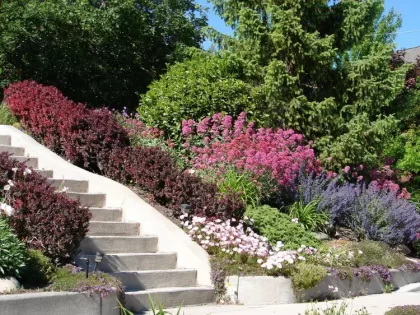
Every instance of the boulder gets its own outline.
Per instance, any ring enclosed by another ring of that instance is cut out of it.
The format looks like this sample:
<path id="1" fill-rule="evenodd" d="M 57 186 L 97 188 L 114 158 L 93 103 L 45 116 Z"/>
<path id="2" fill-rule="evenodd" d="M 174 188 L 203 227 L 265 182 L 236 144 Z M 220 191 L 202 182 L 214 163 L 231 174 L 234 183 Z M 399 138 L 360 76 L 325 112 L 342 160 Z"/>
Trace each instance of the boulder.
<path id="1" fill-rule="evenodd" d="M 0 293 L 4 293 L 9 292 L 16 289 L 20 288 L 20 284 L 19 283 L 15 278 L 11 277 L 7 278 L 0 278 Z"/>

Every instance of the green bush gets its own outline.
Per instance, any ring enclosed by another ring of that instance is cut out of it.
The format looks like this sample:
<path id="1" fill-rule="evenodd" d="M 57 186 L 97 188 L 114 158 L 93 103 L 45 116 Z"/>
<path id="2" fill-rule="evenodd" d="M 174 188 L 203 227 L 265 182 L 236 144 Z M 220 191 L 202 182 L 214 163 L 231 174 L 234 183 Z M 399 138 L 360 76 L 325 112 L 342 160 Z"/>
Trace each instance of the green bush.
<path id="1" fill-rule="evenodd" d="M 270 243 L 274 244 L 278 241 L 282 241 L 285 249 L 296 249 L 303 245 L 317 247 L 320 243 L 310 232 L 306 232 L 302 226 L 291 221 L 291 219 L 287 214 L 281 213 L 278 209 L 267 206 L 263 206 L 259 207 L 248 207 L 246 210 L 245 215 L 252 219 L 254 229 L 261 235 L 267 237 Z"/>
<path id="2" fill-rule="evenodd" d="M 393 308 L 385 313 L 385 315 L 419 315 L 420 313 L 420 305 L 408 305 L 404 306 L 398 306 Z"/>
<path id="3" fill-rule="evenodd" d="M 215 113 L 222 112 L 236 116 L 244 110 L 252 117 L 256 102 L 253 87 L 242 81 L 238 73 L 237 65 L 228 58 L 224 58 L 204 53 L 193 53 L 192 58 L 187 61 L 173 65 L 168 70 L 160 79 L 151 84 L 147 93 L 142 96 L 138 112 L 145 123 L 163 130 L 167 136 L 176 139 L 181 133 L 181 126 L 182 120 L 192 119 L 197 121 L 205 117 L 210 117 Z"/>
<path id="4" fill-rule="evenodd" d="M 138 105 L 140 93 L 144 93 L 151 82 L 165 71 L 167 63 L 173 62 L 177 58 L 180 45 L 199 47 L 202 39 L 200 28 L 206 24 L 206 20 L 198 10 L 193 0 L 176 0 L 166 1 L 144 0 L 121 0 L 91 1 L 79 0 L 67 1 L 46 0 L 44 1 L 3 1 L 1 5 L 0 18 L 0 66 L 3 70 L 2 82 L 3 86 L 9 82 L 31 79 L 43 84 L 56 86 L 67 96 L 76 101 L 87 102 L 96 106 L 128 107 L 135 109 Z"/>
<path id="5" fill-rule="evenodd" d="M 366 240 L 357 243 L 353 243 L 351 247 L 356 254 L 355 259 L 356 266 L 377 265 L 381 265 L 390 268 L 397 268 L 401 266 L 405 262 L 405 258 L 402 254 L 398 253 L 394 250 L 384 243 L 375 241 Z"/>
<path id="6" fill-rule="evenodd" d="M 0 125 L 13 125 L 17 123 L 17 120 L 6 105 L 4 104 L 0 104 Z"/>
<path id="7" fill-rule="evenodd" d="M 27 260 L 27 256 L 26 247 L 24 243 L 20 241 L 9 226 L 5 219 L 0 218 L 0 278 L 3 277 L 11 276 L 20 278 L 20 273 L 25 264 Z"/>
<path id="8" fill-rule="evenodd" d="M 28 252 L 28 256 L 29 258 L 25 266 L 22 271 L 22 283 L 26 288 L 31 287 L 42 287 L 48 284 L 51 280 L 55 271 L 55 267 L 49 258 L 44 255 L 41 251 L 37 250 L 29 249 Z"/>
<path id="9" fill-rule="evenodd" d="M 326 267 L 304 263 L 301 263 L 296 266 L 296 268 L 292 274 L 292 279 L 294 287 L 297 290 L 309 289 L 314 287 L 324 279 L 328 272 Z"/>

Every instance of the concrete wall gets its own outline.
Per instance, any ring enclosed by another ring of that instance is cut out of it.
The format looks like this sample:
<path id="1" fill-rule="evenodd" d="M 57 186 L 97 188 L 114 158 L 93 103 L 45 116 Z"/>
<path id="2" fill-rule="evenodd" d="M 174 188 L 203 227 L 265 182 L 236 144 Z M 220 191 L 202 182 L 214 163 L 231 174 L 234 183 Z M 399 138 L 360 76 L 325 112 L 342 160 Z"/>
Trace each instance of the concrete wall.
<path id="1" fill-rule="evenodd" d="M 354 277 L 350 280 L 346 279 L 342 280 L 331 275 L 327 275 L 322 281 L 313 288 L 300 291 L 294 291 L 291 278 L 279 277 L 259 276 L 253 277 L 243 276 L 231 276 L 227 278 L 225 283 L 228 297 L 232 303 L 248 305 L 264 305 L 287 304 L 309 301 L 340 298 L 345 297 L 376 294 L 384 293 L 385 286 L 382 280 L 378 274 L 374 274 L 371 281 L 365 281 L 360 278 Z M 391 270 L 393 288 L 397 289 L 412 283 L 416 283 L 420 282 L 420 272 Z M 330 287 L 338 288 L 338 292 L 333 292 Z"/>
<path id="2" fill-rule="evenodd" d="M 118 207 L 123 209 L 123 220 L 127 222 L 140 222 L 140 230 L 142 235 L 156 235 L 159 239 L 159 251 L 164 252 L 176 252 L 178 256 L 177 265 L 178 268 L 188 268 L 197 270 L 197 277 L 198 285 L 211 285 L 211 270 L 208 255 L 204 249 L 190 239 L 186 233 L 138 196 L 128 188 L 112 180 L 105 177 L 93 174 L 75 166 L 65 160 L 34 140 L 30 136 L 11 126 L 0 125 L 0 135 L 10 135 L 12 140 L 12 146 L 25 147 L 25 156 L 38 157 L 38 169 L 54 170 L 54 178 L 61 179 L 89 180 L 89 193 L 103 193 L 107 194 L 105 207 Z"/>
<path id="3" fill-rule="evenodd" d="M 108 296 L 102 299 L 97 295 L 89 296 L 85 294 L 68 292 L 43 292 L 39 293 L 31 293 L 4 295 L 0 295 L 0 314 L 9 315 L 70 315 L 119 315 L 119 312 L 116 294 Z"/>

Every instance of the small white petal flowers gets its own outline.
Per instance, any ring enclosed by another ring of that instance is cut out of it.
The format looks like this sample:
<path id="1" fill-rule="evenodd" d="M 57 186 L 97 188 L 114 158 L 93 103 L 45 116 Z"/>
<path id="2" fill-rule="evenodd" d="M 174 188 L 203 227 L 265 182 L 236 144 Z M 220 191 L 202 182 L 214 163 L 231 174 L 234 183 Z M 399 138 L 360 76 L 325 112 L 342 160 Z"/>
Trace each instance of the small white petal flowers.
<path id="1" fill-rule="evenodd" d="M 1 210 L 9 217 L 14 215 L 15 213 L 15 209 L 10 206 L 10 205 L 3 203 L 0 202 L 0 210 Z M 0 212 L 1 214 L 1 211 Z"/>
<path id="2" fill-rule="evenodd" d="M 32 173 L 32 170 L 28 168 L 26 168 L 24 172 L 24 175 L 28 175 Z"/>

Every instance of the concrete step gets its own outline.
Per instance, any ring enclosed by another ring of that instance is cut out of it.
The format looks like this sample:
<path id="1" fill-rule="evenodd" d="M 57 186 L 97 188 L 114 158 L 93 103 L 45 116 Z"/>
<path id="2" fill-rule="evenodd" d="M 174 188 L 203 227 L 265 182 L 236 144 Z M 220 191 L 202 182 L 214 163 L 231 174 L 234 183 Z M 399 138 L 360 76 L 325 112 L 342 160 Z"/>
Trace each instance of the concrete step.
<path id="1" fill-rule="evenodd" d="M 177 257 L 176 253 L 118 253 L 116 254 L 109 254 L 104 256 L 102 262 L 99 264 L 98 269 L 104 272 L 135 271 L 167 270 L 176 268 L 177 261 Z M 75 259 L 77 264 L 84 267 L 83 261 L 88 258 L 93 262 L 95 258 L 95 255 L 80 254 Z"/>
<path id="2" fill-rule="evenodd" d="M 213 303 L 214 301 L 214 288 L 210 287 L 190 287 L 182 288 L 176 287 L 174 288 L 165 288 L 155 289 L 133 292 L 128 292 L 125 294 L 126 308 L 132 311 L 139 312 L 146 311 L 150 308 L 149 299 L 149 295 L 154 302 L 155 306 L 161 304 L 165 308 L 193 305 L 199 305 Z"/>
<path id="3" fill-rule="evenodd" d="M 59 190 L 63 189 L 65 187 L 69 188 L 69 192 L 86 193 L 88 192 L 89 182 L 84 180 L 76 180 L 56 179 L 51 179 L 53 178 L 47 180 L 55 187 Z"/>
<path id="4" fill-rule="evenodd" d="M 21 147 L 15 147 L 7 145 L 1 145 L 0 143 L 0 153 L 5 152 L 7 152 L 13 155 L 18 156 L 24 156 L 25 152 L 25 149 Z"/>
<path id="5" fill-rule="evenodd" d="M 158 238 L 154 236 L 88 236 L 81 242 L 80 249 L 86 254 L 95 254 L 99 251 L 105 254 L 114 253 L 152 253 L 157 252 L 158 246 Z"/>
<path id="6" fill-rule="evenodd" d="M 50 178 L 54 177 L 53 176 L 53 171 L 51 170 L 45 170 L 35 169 L 34 171 L 45 177 Z"/>
<path id="7" fill-rule="evenodd" d="M 84 193 L 70 192 L 65 193 L 68 195 L 70 199 L 79 201 L 80 202 L 82 206 L 91 207 L 97 207 L 101 208 L 101 207 L 105 206 L 106 199 L 106 195 L 101 193 Z"/>
<path id="8" fill-rule="evenodd" d="M 127 292 L 130 291 L 136 291 L 159 288 L 172 287 L 192 287 L 196 286 L 197 275 L 197 271 L 192 269 L 173 269 L 175 270 L 132 271 L 111 273 L 112 276 L 119 278 L 122 282 Z"/>
<path id="9" fill-rule="evenodd" d="M 89 209 L 92 215 L 92 221 L 121 221 L 122 219 L 122 209 L 112 208 L 94 208 L 92 207 Z"/>
<path id="10" fill-rule="evenodd" d="M 17 156 L 12 156 L 11 158 L 25 164 L 28 167 L 37 168 L 38 166 L 38 159 L 33 157 Z"/>
<path id="11" fill-rule="evenodd" d="M 118 222 L 94 221 L 90 221 L 88 235 L 111 236 L 138 236 L 140 231 L 140 223 Z"/>
<path id="12" fill-rule="evenodd" d="M 3 145 L 11 145 L 11 136 L 7 135 L 0 135 L 0 144 Z"/>

